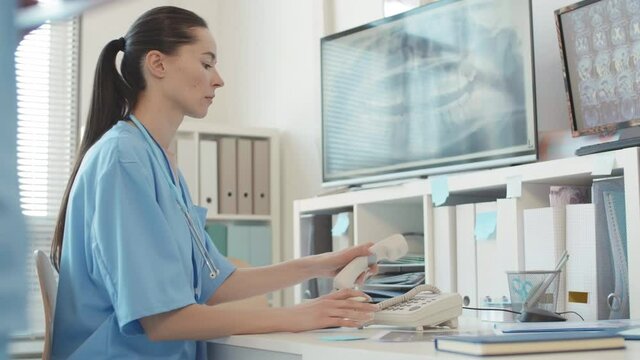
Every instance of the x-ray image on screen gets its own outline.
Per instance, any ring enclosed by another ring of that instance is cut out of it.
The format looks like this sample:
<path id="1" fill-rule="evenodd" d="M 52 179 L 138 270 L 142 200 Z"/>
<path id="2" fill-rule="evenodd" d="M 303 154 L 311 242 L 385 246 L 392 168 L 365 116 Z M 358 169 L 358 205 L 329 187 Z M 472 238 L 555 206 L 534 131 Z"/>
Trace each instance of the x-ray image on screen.
<path id="1" fill-rule="evenodd" d="M 574 126 L 574 131 L 578 133 L 595 133 L 601 131 L 600 127 L 627 127 L 629 122 L 640 118 L 640 106 L 638 102 L 640 91 L 640 0 L 602 0 L 589 3 L 582 3 L 574 9 L 570 8 L 560 15 L 563 52 L 566 76 L 568 81 Z"/>
<path id="2" fill-rule="evenodd" d="M 482 161 L 504 159 L 533 154 L 529 161 L 535 159 L 535 128 L 530 19 L 530 4 L 528 0 L 468 0 L 464 1 L 441 1 L 379 24 L 373 24 L 322 39 L 322 50 L 324 178 L 328 181 L 422 169 L 483 166 Z"/>

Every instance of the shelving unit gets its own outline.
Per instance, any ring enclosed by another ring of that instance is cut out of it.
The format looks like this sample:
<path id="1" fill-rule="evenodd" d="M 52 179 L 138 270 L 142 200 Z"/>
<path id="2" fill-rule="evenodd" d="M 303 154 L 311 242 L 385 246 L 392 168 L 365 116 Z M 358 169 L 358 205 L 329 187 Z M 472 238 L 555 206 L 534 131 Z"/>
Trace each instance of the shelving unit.
<path id="1" fill-rule="evenodd" d="M 177 138 L 193 140 L 193 146 L 191 150 L 194 154 L 186 157 L 189 160 L 178 164 L 183 172 L 187 169 L 196 175 L 189 185 L 194 204 L 201 206 L 207 205 L 202 203 L 200 193 L 204 179 L 199 165 L 202 155 L 200 151 L 200 141 L 204 139 L 209 140 L 227 137 L 234 137 L 240 139 L 267 140 L 269 144 L 269 215 L 243 214 L 228 214 L 207 212 L 207 223 L 221 223 L 234 225 L 247 224 L 268 226 L 271 239 L 271 263 L 277 263 L 281 261 L 280 196 L 280 180 L 279 139 L 277 131 L 272 129 L 235 127 L 220 125 L 205 120 L 185 119 L 178 130 Z M 282 306 L 282 291 L 272 293 L 271 304 L 275 306 Z M 224 169 L 217 168 L 218 174 Z M 184 160 L 184 156 L 178 156 Z"/>
<path id="2" fill-rule="evenodd" d="M 444 205 L 455 205 L 471 202 L 482 202 L 476 199 L 496 200 L 506 197 L 508 179 L 521 176 L 522 194 L 520 198 L 529 200 L 516 203 L 519 218 L 514 220 L 521 223 L 523 208 L 549 206 L 548 191 L 539 191 L 554 185 L 591 185 L 594 179 L 607 176 L 593 176 L 593 172 L 598 170 L 601 163 L 612 162 L 611 176 L 624 176 L 625 199 L 630 305 L 632 319 L 640 316 L 640 282 L 634 281 L 640 272 L 640 191 L 639 148 L 629 148 L 610 152 L 486 170 L 446 175 L 449 195 Z M 294 201 L 294 257 L 302 256 L 302 243 L 308 239 L 302 239 L 301 224 L 309 215 L 338 213 L 346 210 L 353 211 L 354 245 L 369 241 L 378 241 L 392 234 L 411 231 L 424 233 L 425 268 L 426 282 L 433 284 L 436 272 L 443 269 L 436 269 L 434 265 L 434 241 L 433 230 L 434 206 L 432 200 L 433 193 L 430 179 L 419 179 L 397 185 L 366 189 Z M 302 300 L 301 288 L 297 286 L 291 299 L 295 304 Z"/>

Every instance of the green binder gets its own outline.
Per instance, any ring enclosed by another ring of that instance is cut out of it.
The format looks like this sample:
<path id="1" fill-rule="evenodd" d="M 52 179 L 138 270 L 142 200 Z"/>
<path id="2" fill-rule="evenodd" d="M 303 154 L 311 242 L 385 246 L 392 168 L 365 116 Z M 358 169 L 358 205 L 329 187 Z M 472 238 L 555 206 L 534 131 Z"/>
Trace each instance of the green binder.
<path id="1" fill-rule="evenodd" d="M 214 223 L 210 223 L 205 226 L 205 229 L 209 236 L 212 240 L 218 250 L 222 255 L 227 256 L 228 247 L 227 246 L 227 226 L 223 224 Z"/>

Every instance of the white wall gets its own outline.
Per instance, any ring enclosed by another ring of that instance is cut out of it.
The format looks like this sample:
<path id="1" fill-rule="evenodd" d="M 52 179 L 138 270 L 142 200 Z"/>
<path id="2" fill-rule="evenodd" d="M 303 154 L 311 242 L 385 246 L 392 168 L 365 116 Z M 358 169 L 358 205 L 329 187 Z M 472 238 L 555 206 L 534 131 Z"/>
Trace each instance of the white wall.
<path id="1" fill-rule="evenodd" d="M 328 22 L 332 23 L 333 27 L 327 27 L 326 31 L 328 36 L 331 33 L 338 32 L 364 24 L 379 19 L 383 17 L 383 0 L 327 0 L 327 9 L 331 10 L 325 15 Z"/>
<path id="2" fill-rule="evenodd" d="M 577 0 L 533 0 L 535 65 L 538 108 L 538 131 L 548 131 L 562 129 L 568 129 L 569 124 L 567 103 L 564 88 L 561 60 L 557 34 L 555 26 L 555 19 L 554 10 L 575 2 Z"/>
<path id="3" fill-rule="evenodd" d="M 259 1 L 251 0 L 218 0 L 220 15 L 219 30 L 213 34 L 217 39 L 220 62 L 219 68 L 226 83 L 225 87 L 217 92 L 216 103 L 212 108 L 210 118 L 216 121 L 249 126 L 272 127 L 279 129 L 281 136 L 281 167 L 282 239 L 283 259 L 292 259 L 292 204 L 295 199 L 313 196 L 320 191 L 320 86 L 319 39 L 323 33 L 323 3 L 316 1 L 282 0 Z"/>

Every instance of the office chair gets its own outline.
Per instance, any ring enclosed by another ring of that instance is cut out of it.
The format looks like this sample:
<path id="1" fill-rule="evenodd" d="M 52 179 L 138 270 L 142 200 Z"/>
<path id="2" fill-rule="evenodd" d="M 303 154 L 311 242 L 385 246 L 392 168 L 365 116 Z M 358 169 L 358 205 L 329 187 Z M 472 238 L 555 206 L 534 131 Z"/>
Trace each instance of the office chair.
<path id="1" fill-rule="evenodd" d="M 34 250 L 34 258 L 44 307 L 45 321 L 45 338 L 44 347 L 42 355 L 43 360 L 50 360 L 52 343 L 53 317 L 55 312 L 57 291 L 58 286 L 56 276 L 56 271 L 47 255 L 41 250 Z"/>

